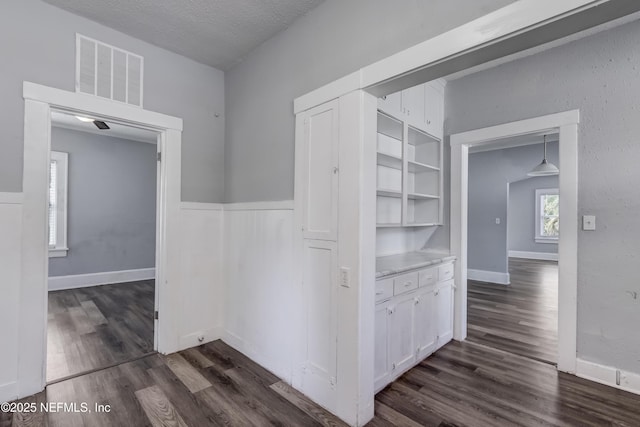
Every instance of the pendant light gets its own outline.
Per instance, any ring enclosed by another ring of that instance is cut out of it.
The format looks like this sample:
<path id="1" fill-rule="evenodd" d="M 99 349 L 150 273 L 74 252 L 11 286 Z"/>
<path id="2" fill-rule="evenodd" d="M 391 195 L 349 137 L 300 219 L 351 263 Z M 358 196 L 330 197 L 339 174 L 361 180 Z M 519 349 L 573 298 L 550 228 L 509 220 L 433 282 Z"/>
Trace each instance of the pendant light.
<path id="1" fill-rule="evenodd" d="M 546 135 L 544 135 L 544 153 L 542 162 L 537 166 L 530 171 L 527 175 L 532 177 L 539 176 L 550 176 L 559 174 L 559 169 L 553 164 L 548 162 L 546 156 L 546 150 L 547 146 L 546 139 Z"/>

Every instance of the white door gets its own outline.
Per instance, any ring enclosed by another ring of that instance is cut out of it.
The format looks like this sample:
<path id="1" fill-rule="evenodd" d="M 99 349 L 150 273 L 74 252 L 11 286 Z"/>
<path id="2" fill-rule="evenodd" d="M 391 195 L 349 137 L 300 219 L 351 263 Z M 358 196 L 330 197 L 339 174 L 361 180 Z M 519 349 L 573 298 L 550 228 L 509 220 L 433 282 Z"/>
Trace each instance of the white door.
<path id="1" fill-rule="evenodd" d="M 389 372 L 390 368 L 389 357 L 389 345 L 388 341 L 389 333 L 389 320 L 390 316 L 389 309 L 389 302 L 376 305 L 375 316 L 375 338 L 374 361 L 374 389 L 377 391 L 386 385 L 389 381 Z"/>
<path id="2" fill-rule="evenodd" d="M 302 389 L 304 393 L 325 407 L 335 407 L 331 399 L 335 397 L 335 392 L 337 372 L 337 288 L 338 284 L 337 269 L 337 243 L 319 240 L 304 240 L 304 270 L 303 281 L 306 347 L 302 370 Z"/>
<path id="3" fill-rule="evenodd" d="M 426 125 L 426 130 L 431 134 L 442 139 L 443 129 L 443 94 L 440 89 L 433 84 L 424 84 L 424 100 L 425 104 L 424 111 L 424 121 Z"/>
<path id="4" fill-rule="evenodd" d="M 303 165 L 296 165 L 304 171 L 303 184 L 303 235 L 305 239 L 337 240 L 338 206 L 338 191 L 339 101 L 335 100 L 312 109 L 304 113 L 304 122 Z"/>
<path id="5" fill-rule="evenodd" d="M 382 110 L 392 114 L 392 115 L 396 115 L 401 112 L 402 105 L 401 92 L 397 92 L 392 94 L 387 95 L 379 99 L 378 103 L 378 107 Z"/>
<path id="6" fill-rule="evenodd" d="M 391 375 L 394 376 L 398 373 L 410 367 L 415 359 L 413 333 L 414 295 L 409 295 L 395 301 L 390 308 L 389 339 L 389 353 L 391 365 Z"/>
<path id="7" fill-rule="evenodd" d="M 441 347 L 452 339 L 453 333 L 453 280 L 449 280 L 440 285 L 436 292 L 437 331 L 438 339 L 437 348 Z"/>
<path id="8" fill-rule="evenodd" d="M 415 298 L 415 305 L 414 324 L 416 347 L 417 359 L 421 360 L 429 355 L 436 349 L 436 319 L 434 315 L 435 311 L 435 297 L 433 289 L 426 291 L 421 291 Z"/>
<path id="9" fill-rule="evenodd" d="M 420 85 L 402 91 L 402 109 L 405 114 L 422 123 L 425 112 L 425 98 L 424 85 Z"/>

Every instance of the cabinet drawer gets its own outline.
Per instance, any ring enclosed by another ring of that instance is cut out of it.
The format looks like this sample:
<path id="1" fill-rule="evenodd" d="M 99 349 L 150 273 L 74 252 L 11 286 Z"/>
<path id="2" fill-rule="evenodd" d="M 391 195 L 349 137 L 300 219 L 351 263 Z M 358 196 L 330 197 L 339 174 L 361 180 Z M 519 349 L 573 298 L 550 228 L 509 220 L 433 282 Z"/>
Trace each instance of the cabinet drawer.
<path id="1" fill-rule="evenodd" d="M 393 287 L 393 291 L 394 295 L 398 295 L 418 288 L 418 272 L 414 272 L 399 276 L 394 279 Z"/>
<path id="2" fill-rule="evenodd" d="M 393 296 L 394 280 L 392 278 L 376 281 L 375 292 L 376 298 L 376 302 L 380 302 Z"/>
<path id="3" fill-rule="evenodd" d="M 453 263 L 448 263 L 443 265 L 442 265 L 437 269 L 439 270 L 438 275 L 438 281 L 442 281 L 452 279 L 454 276 L 454 267 Z"/>
<path id="4" fill-rule="evenodd" d="M 437 267 L 427 269 L 419 271 L 419 286 L 421 287 L 434 285 L 438 280 L 438 271 Z"/>

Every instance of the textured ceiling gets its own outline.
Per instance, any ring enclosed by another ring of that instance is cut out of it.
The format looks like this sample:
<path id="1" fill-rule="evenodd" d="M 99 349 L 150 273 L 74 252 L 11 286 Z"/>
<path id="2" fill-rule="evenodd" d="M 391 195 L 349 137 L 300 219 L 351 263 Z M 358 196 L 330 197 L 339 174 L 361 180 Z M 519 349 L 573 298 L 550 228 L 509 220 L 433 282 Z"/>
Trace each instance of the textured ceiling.
<path id="1" fill-rule="evenodd" d="M 208 65 L 224 70 L 229 69 L 251 51 L 262 43 L 290 25 L 298 17 L 320 4 L 323 0 L 43 0 L 48 3 L 148 42 Z"/>

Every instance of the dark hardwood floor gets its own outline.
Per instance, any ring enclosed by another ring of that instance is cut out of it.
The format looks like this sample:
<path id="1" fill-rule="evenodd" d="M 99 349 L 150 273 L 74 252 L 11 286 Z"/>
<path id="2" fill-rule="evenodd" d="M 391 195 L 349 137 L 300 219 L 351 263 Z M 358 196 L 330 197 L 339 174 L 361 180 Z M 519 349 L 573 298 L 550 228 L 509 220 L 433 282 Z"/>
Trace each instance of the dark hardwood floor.
<path id="1" fill-rule="evenodd" d="M 552 363 L 557 362 L 558 264 L 554 261 L 543 261 L 509 258 L 509 267 L 511 285 L 507 286 L 473 281 L 468 281 L 468 335 L 467 340 L 535 359 Z"/>
<path id="2" fill-rule="evenodd" d="M 345 426 L 342 422 L 281 381 L 277 377 L 220 341 L 167 356 L 155 355 L 50 385 L 41 393 L 22 400 L 23 403 L 57 402 L 77 405 L 80 411 L 0 413 L 0 427 L 23 426 L 266 426 Z M 640 396 L 635 395 L 557 372 L 551 365 L 473 343 L 451 342 L 376 395 L 375 417 L 368 426 L 472 426 L 640 426 Z M 98 412 L 95 405 L 102 405 L 108 412 Z M 83 402 L 91 412 L 81 412 Z"/>
<path id="3" fill-rule="evenodd" d="M 151 280 L 50 292 L 48 299 L 47 381 L 52 381 L 79 373 L 110 366 L 120 362 L 132 360 L 153 351 L 154 322 L 153 318 L 154 306 L 154 281 Z"/>

